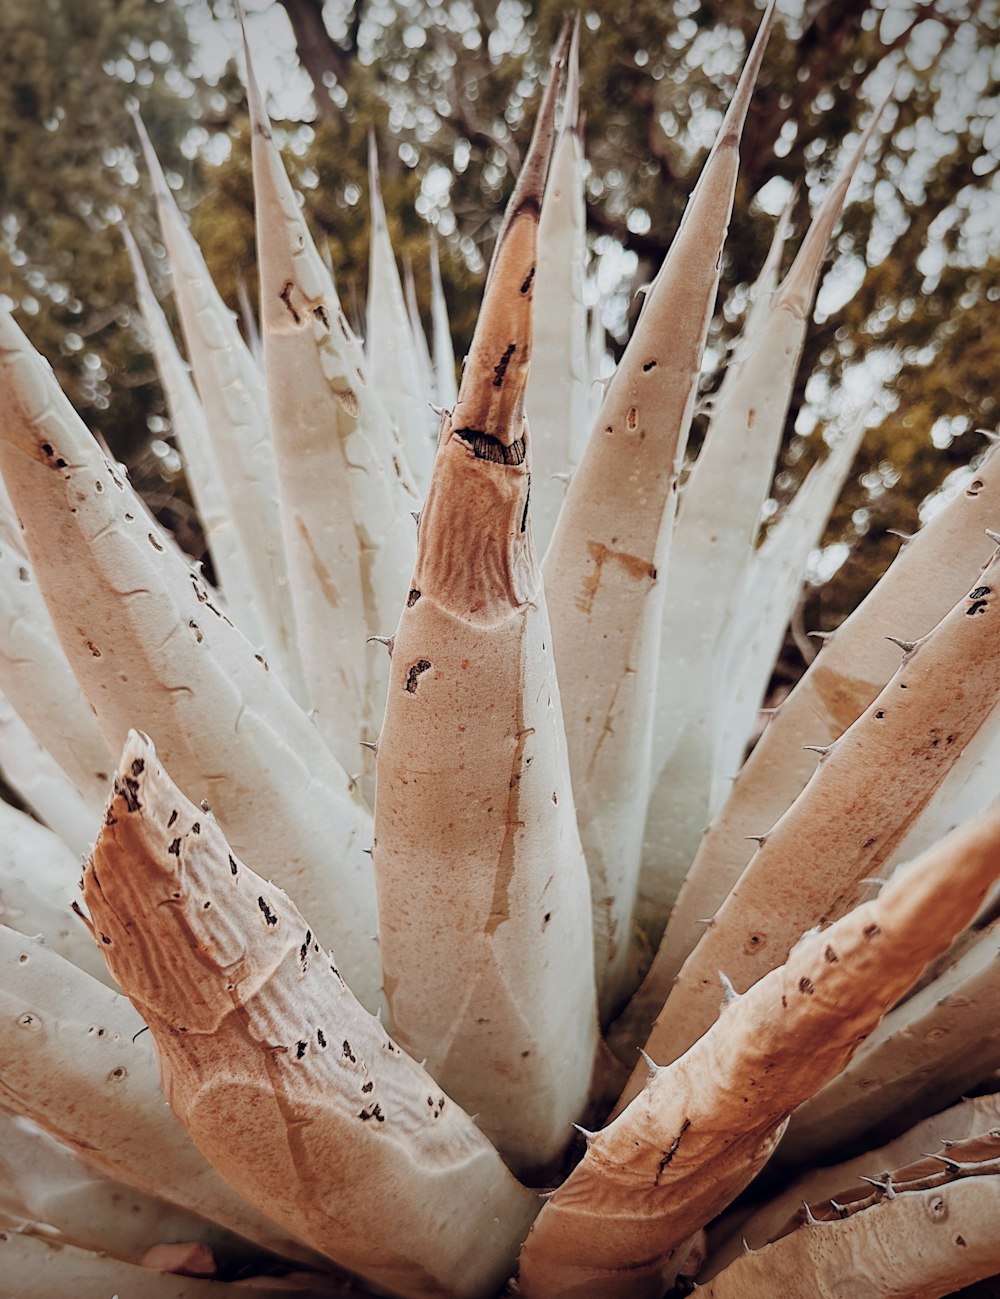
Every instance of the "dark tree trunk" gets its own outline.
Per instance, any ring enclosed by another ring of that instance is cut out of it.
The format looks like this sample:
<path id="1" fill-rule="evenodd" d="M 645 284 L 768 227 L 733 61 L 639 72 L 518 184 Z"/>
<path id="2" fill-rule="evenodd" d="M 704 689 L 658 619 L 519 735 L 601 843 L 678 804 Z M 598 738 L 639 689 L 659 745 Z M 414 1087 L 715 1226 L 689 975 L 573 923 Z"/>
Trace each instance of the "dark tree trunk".
<path id="1" fill-rule="evenodd" d="M 354 54 L 354 41 L 361 16 L 362 0 L 357 1 L 350 28 L 351 44 L 346 48 L 342 47 L 330 36 L 323 19 L 323 0 L 278 0 L 288 15 L 293 30 L 299 61 L 312 81 L 318 116 L 331 121 L 339 121 L 339 112 L 329 95 L 327 80 L 331 75 L 343 85 L 348 79 Z"/>

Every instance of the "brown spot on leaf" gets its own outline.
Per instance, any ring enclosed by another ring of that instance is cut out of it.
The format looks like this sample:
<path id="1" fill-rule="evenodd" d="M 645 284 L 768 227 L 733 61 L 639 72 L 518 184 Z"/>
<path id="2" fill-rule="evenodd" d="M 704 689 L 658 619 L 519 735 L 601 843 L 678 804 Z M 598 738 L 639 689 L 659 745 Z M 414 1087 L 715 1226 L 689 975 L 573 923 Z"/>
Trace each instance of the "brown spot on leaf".
<path id="1" fill-rule="evenodd" d="M 410 667 L 404 688 L 407 693 L 415 694 L 418 686 L 418 679 L 420 675 L 433 667 L 431 662 L 425 659 L 420 659 Z"/>
<path id="2" fill-rule="evenodd" d="M 587 615 L 592 611 L 595 598 L 602 579 L 604 565 L 609 561 L 620 566 L 629 578 L 636 581 L 646 580 L 655 582 L 657 575 L 656 568 L 640 557 L 621 551 L 615 551 L 596 541 L 588 541 L 587 548 L 594 565 L 593 571 L 584 581 L 577 605 L 579 611 Z"/>
<path id="3" fill-rule="evenodd" d="M 510 360 L 516 349 L 516 344 L 512 341 L 506 347 L 497 364 L 493 367 L 494 377 L 492 384 L 496 389 L 502 387 L 506 371 L 508 367 Z"/>
<path id="4" fill-rule="evenodd" d="M 287 310 L 292 317 L 295 324 L 301 324 L 301 318 L 300 314 L 292 302 L 292 295 L 295 287 L 293 281 L 288 280 L 284 285 L 279 295 L 280 299 L 284 304 Z"/>
<path id="5" fill-rule="evenodd" d="M 684 1135 L 690 1126 L 690 1119 L 685 1117 L 678 1134 L 668 1149 L 664 1153 L 659 1163 L 657 1173 L 654 1181 L 654 1185 L 659 1185 L 661 1176 L 676 1154 Z"/>
<path id="6" fill-rule="evenodd" d="M 525 459 L 525 445 L 522 437 L 508 445 L 495 436 L 482 430 L 464 428 L 454 430 L 455 435 L 470 447 L 475 457 L 493 463 L 511 465 L 521 465 Z"/>
<path id="7" fill-rule="evenodd" d="M 300 516 L 296 515 L 295 520 L 297 529 L 309 553 L 312 569 L 323 593 L 324 598 L 331 608 L 336 608 L 339 603 L 339 596 L 329 571 L 316 550 L 306 524 Z"/>

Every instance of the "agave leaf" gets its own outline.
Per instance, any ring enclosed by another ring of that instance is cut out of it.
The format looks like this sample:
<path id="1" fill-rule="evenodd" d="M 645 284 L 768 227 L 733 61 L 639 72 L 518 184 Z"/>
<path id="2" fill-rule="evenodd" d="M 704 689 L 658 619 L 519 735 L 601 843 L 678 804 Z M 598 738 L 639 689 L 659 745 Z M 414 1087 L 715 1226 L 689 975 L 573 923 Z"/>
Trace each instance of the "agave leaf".
<path id="1" fill-rule="evenodd" d="M 50 1299 L 58 1295 L 93 1296 L 140 1296 L 144 1299 L 218 1299 L 224 1287 L 214 1281 L 164 1273 L 51 1239 L 48 1235 L 8 1229 L 0 1232 L 0 1270 L 3 1276 L 4 1293 L 22 1299 Z M 307 1290 L 299 1281 L 269 1283 L 268 1293 L 278 1299 L 320 1299 L 335 1292 L 318 1281 Z M 226 1299 L 257 1299 L 259 1289 L 236 1282 L 224 1286 Z"/>
<path id="2" fill-rule="evenodd" d="M 156 737 L 192 794 L 208 796 L 238 851 L 270 868 L 312 906 L 318 932 L 339 939 L 341 959 L 361 998 L 376 1006 L 380 981 L 376 946 L 373 885 L 364 851 L 372 840 L 369 814 L 311 724 L 239 631 L 215 605 L 196 573 L 151 531 L 132 488 L 110 466 L 43 363 L 8 315 L 0 318 L 0 368 L 7 396 L 0 464 L 21 517 L 36 576 L 67 655 L 109 745 L 118 746 L 135 723 Z"/>
<path id="3" fill-rule="evenodd" d="M 728 798 L 702 840 L 671 917 L 670 939 L 662 944 L 657 962 L 665 988 L 703 932 L 700 920 L 712 915 L 730 892 L 754 851 L 750 837 L 764 834 L 796 798 L 815 769 L 815 757 L 802 746 L 824 746 L 837 739 L 873 701 L 899 665 L 898 648 L 887 636 L 911 640 L 924 634 L 966 592 L 977 565 L 989 559 L 995 547 L 984 531 L 997 521 L 996 497 L 1000 491 L 1000 457 L 992 447 L 970 483 L 900 551 L 887 573 L 831 638 L 772 720 L 737 777 Z"/>
<path id="4" fill-rule="evenodd" d="M 78 896 L 79 858 L 54 832 L 39 824 L 31 817 L 0 801 L 0 922 L 21 934 L 40 937 L 50 949 L 96 978 L 114 987 L 103 961 L 84 923 L 71 909 Z"/>
<path id="5" fill-rule="evenodd" d="M 741 991 L 778 965 L 803 929 L 843 914 L 864 890 L 866 878 L 877 876 L 1000 696 L 1000 657 L 995 653 L 1000 553 L 998 549 L 971 592 L 923 639 L 905 652 L 900 669 L 862 716 L 821 756 L 812 780 L 774 828 L 766 834 L 752 860 L 681 969 L 646 1044 L 650 1055 L 664 1062 L 676 1059 L 715 1021 L 718 1001 L 714 982 L 721 968 Z M 634 1095 L 641 1081 L 637 1071 L 624 1095 Z M 802 872 L 803 844 L 809 847 L 809 870 Z"/>
<path id="6" fill-rule="evenodd" d="M 315 1257 L 233 1193 L 196 1150 L 162 1098 L 155 1055 L 143 1023 L 124 996 L 103 985 L 35 940 L 0 925 L 0 1047 L 0 1103 L 10 1112 L 32 1120 L 108 1175 L 198 1214 L 277 1254 L 313 1261 Z"/>
<path id="7" fill-rule="evenodd" d="M 457 399 L 456 366 L 447 304 L 441 279 L 439 256 L 436 233 L 432 227 L 430 243 L 431 292 L 431 309 L 433 344 L 433 364 L 435 380 L 435 390 L 438 404 L 448 410 L 453 409 Z"/>
<path id="8" fill-rule="evenodd" d="M 717 736 L 713 774 L 713 811 L 723 802 L 733 775 L 738 769 L 753 735 L 755 721 L 787 629 L 801 595 L 802 584 L 811 553 L 818 546 L 865 435 L 870 407 L 863 408 L 853 419 L 821 462 L 816 464 L 763 543 L 752 556 L 744 577 L 743 591 L 727 637 L 727 653 L 716 680 L 731 685 Z M 928 843 L 940 838 L 943 832 L 932 835 Z"/>
<path id="9" fill-rule="evenodd" d="M 599 993 L 604 1020 L 630 990 L 633 923 L 643 819 L 647 801 L 653 718 L 648 696 L 655 678 L 665 586 L 661 578 L 668 556 L 677 472 L 689 426 L 705 340 L 717 290 L 721 252 L 729 222 L 738 171 L 740 134 L 773 19 L 773 3 L 767 10 L 723 125 L 605 398 L 582 461 L 573 476 L 544 567 L 580 830 L 591 874 Z"/>
<path id="10" fill-rule="evenodd" d="M 1000 1206 L 1000 1134 L 992 1133 L 950 1146 L 938 1162 L 932 1157 L 887 1175 L 892 1192 L 863 1188 L 858 1199 L 806 1206 L 777 1241 L 734 1261 L 702 1290 L 709 1299 L 740 1299 L 749 1294 L 767 1293 L 879 1295 L 891 1299 L 938 1299 L 994 1274 L 1000 1265 L 1000 1240 L 995 1229 Z M 945 1163 L 953 1159 L 962 1161 L 950 1169 Z"/>
<path id="11" fill-rule="evenodd" d="M 579 118 L 579 16 L 571 40 L 561 124 L 554 148 L 538 230 L 538 254 L 533 293 L 539 308 L 533 321 L 532 363 L 524 402 L 532 433 L 532 531 L 537 552 L 544 556 L 565 494 L 563 481 L 553 475 L 567 475 L 578 461 L 574 441 L 582 440 L 589 423 L 589 383 L 586 311 L 582 297 L 587 252 L 583 141 Z"/>
<path id="12" fill-rule="evenodd" d="M 575 822 L 544 596 L 527 521 L 530 437 L 524 418 L 524 387 L 531 349 L 531 307 L 538 215 L 552 135 L 557 74 L 553 71 L 493 259 L 479 320 L 454 411 L 446 420 L 418 536 L 418 552 L 411 590 L 394 639 L 388 705 L 379 747 L 375 863 L 386 992 L 399 1039 L 471 1113 L 514 1167 L 547 1165 L 565 1146 L 586 1099 L 596 1040 L 589 887 Z"/>
<path id="13" fill-rule="evenodd" d="M 421 375 L 422 386 L 429 403 L 435 394 L 435 382 L 433 364 L 421 318 L 412 263 L 408 256 L 404 264 L 404 292 L 408 318 L 415 351 Z"/>
<path id="14" fill-rule="evenodd" d="M 958 757 L 955 764 L 887 864 L 890 870 L 913 857 L 952 829 L 984 811 L 1000 794 L 1000 708 L 994 706 L 976 733 Z"/>
<path id="15" fill-rule="evenodd" d="M 881 115 L 879 108 L 827 195 L 783 283 L 752 323 L 755 331 L 716 400 L 706 441 L 684 488 L 670 556 L 657 683 L 652 766 L 654 774 L 643 846 L 640 919 L 654 941 L 660 937 L 668 913 L 709 820 L 717 732 L 724 726 L 727 702 L 722 674 L 729 626 L 735 615 L 753 551 L 761 509 L 768 493 L 823 261 L 851 182 Z"/>
<path id="16" fill-rule="evenodd" d="M 380 185 L 376 140 L 373 132 L 369 139 L 369 173 L 371 216 L 371 238 L 366 316 L 366 351 L 371 381 L 398 429 L 409 461 L 421 490 L 428 481 L 434 456 L 436 421 L 430 407 L 430 397 L 420 365 L 407 312 L 401 280 L 392 247 Z"/>
<path id="17" fill-rule="evenodd" d="M 285 683 L 301 703 L 306 697 L 296 645 L 296 631 L 282 538 L 274 457 L 266 416 L 266 399 L 261 372 L 241 337 L 234 318 L 216 290 L 205 262 L 177 207 L 140 118 L 134 117 L 152 181 L 162 235 L 172 270 L 174 291 L 187 351 L 208 422 L 228 499 L 228 507 L 253 584 L 255 607 L 267 631 L 266 647 Z"/>
<path id="18" fill-rule="evenodd" d="M 737 372 L 744 363 L 769 315 L 773 298 L 779 284 L 782 260 L 793 231 L 792 219 L 798 196 L 798 184 L 792 187 L 784 208 L 776 220 L 767 254 L 756 279 L 750 290 L 748 305 L 739 336 L 736 340 L 716 397 L 709 407 L 712 412 L 719 401 L 725 406 L 724 393 L 733 384 Z"/>
<path id="19" fill-rule="evenodd" d="M 89 848 L 93 837 L 94 815 L 92 807 L 53 758 L 38 742 L 4 696 L 0 694 L 0 775 L 8 786 L 41 822 L 57 834 L 72 852 L 82 857 Z"/>
<path id="20" fill-rule="evenodd" d="M 842 1069 L 885 1012 L 971 918 L 1000 871 L 1000 812 L 994 812 L 948 837 L 885 887 L 880 897 L 855 909 L 824 931 L 812 931 L 797 944 L 784 965 L 771 971 L 742 996 L 729 1000 L 711 1029 L 679 1060 L 652 1073 L 639 1096 L 609 1126 L 591 1138 L 583 1161 L 542 1209 L 523 1248 L 519 1290 L 526 1298 L 659 1296 L 684 1259 L 686 1241 L 740 1192 L 769 1155 L 788 1113 Z"/>
<path id="21" fill-rule="evenodd" d="M 404 455 L 382 403 L 368 385 L 361 348 L 348 325 L 329 274 L 310 235 L 275 143 L 247 53 L 248 94 L 253 132 L 253 160 L 265 362 L 286 549 L 303 665 L 320 732 L 339 762 L 350 772 L 362 767 L 361 743 L 374 741 L 384 705 L 388 668 L 386 656 L 365 648 L 366 638 L 390 631 L 406 594 L 406 568 L 414 550 L 411 511 L 418 503 Z"/>
<path id="22" fill-rule="evenodd" d="M 150 1027 L 157 1044 L 168 1101 L 202 1152 L 246 1200 L 331 1260 L 395 1294 L 419 1296 L 491 1296 L 509 1272 L 518 1244 L 537 1207 L 537 1199 L 518 1184 L 474 1124 L 423 1069 L 400 1051 L 375 1018 L 361 1007 L 289 898 L 233 857 L 220 830 L 181 794 L 157 761 L 150 741 L 132 732 L 125 746 L 108 814 L 84 878 L 84 894 L 105 945 L 107 962 Z M 392 1188 L 392 1212 L 385 1212 L 386 1188 Z"/>
<path id="23" fill-rule="evenodd" d="M 29 559 L 0 542 L 0 690 L 41 745 L 56 760 L 93 811 L 95 821 L 106 796 L 113 760 L 61 646 L 36 582 Z"/>
<path id="24" fill-rule="evenodd" d="M 843 1149 L 856 1148 L 869 1130 L 881 1133 L 906 1127 L 912 1120 L 947 1105 L 1000 1066 L 1000 1031 L 995 1010 L 1000 989 L 1000 922 L 996 922 L 975 939 L 953 965 L 891 1012 L 841 1075 L 830 1082 L 793 1119 L 781 1157 L 783 1162 L 798 1165 L 831 1146 Z"/>
<path id="25" fill-rule="evenodd" d="M 1000 1093 L 965 1099 L 944 1111 L 927 1118 L 887 1144 L 831 1166 L 812 1168 L 763 1205 L 748 1213 L 736 1211 L 722 1219 L 720 1228 L 714 1231 L 706 1269 L 699 1276 L 708 1280 L 745 1252 L 745 1245 L 756 1250 L 776 1238 L 790 1218 L 798 1212 L 803 1204 L 828 1199 L 851 1199 L 872 1191 L 871 1180 L 885 1182 L 888 1172 L 916 1160 L 927 1151 L 939 1149 L 946 1141 L 961 1141 L 997 1127 L 1000 1122 Z"/>
<path id="26" fill-rule="evenodd" d="M 139 1263 L 148 1250 L 166 1242 L 192 1242 L 210 1246 L 213 1256 L 224 1266 L 249 1264 L 256 1252 L 247 1242 L 201 1217 L 100 1174 L 52 1136 L 29 1121 L 0 1111 L 0 1183 L 6 1188 L 0 1195 L 0 1211 L 29 1223 L 40 1223 L 57 1231 L 63 1242 L 114 1256 L 127 1262 Z M 92 944 L 103 967 L 103 959 Z"/>
<path id="27" fill-rule="evenodd" d="M 177 347 L 163 311 L 151 288 L 139 249 L 127 225 L 121 228 L 132 268 L 142 317 L 170 414 L 171 424 L 183 459 L 188 484 L 203 527 L 214 570 L 229 612 L 249 639 L 259 644 L 263 633 L 249 569 L 229 508 L 225 486 L 203 406 L 196 392 L 187 367 Z"/>

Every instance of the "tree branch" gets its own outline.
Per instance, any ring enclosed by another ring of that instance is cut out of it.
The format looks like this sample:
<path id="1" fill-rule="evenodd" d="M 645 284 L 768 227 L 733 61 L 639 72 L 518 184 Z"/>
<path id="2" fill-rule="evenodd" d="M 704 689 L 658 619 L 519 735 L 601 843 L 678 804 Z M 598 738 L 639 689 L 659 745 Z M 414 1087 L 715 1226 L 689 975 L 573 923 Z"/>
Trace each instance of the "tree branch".
<path id="1" fill-rule="evenodd" d="M 339 113 L 329 94 L 329 88 L 325 79 L 332 75 L 341 84 L 345 83 L 350 73 L 364 0 L 357 0 L 350 25 L 351 43 L 349 48 L 343 48 L 330 36 L 323 19 L 323 0 L 278 0 L 286 12 L 292 27 L 299 61 L 309 76 L 313 86 L 318 116 L 330 121 L 339 121 Z"/>

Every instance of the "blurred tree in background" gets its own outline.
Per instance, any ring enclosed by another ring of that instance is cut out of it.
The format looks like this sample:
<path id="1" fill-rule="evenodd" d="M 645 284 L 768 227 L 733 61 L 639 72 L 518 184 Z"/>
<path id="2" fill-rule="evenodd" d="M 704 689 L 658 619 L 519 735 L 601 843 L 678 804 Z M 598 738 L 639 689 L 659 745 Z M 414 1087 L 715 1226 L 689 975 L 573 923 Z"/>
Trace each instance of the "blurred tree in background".
<path id="1" fill-rule="evenodd" d="M 882 419 L 870 433 L 827 537 L 826 568 L 847 560 L 811 600 L 805 625 L 834 626 L 884 568 L 899 543 L 887 530 L 910 531 L 940 483 L 981 448 L 973 429 L 997 424 L 1000 108 L 997 0 L 783 0 L 743 144 L 743 166 L 704 382 L 714 388 L 780 211 L 797 182 L 797 236 L 858 130 L 899 75 L 882 136 L 855 185 L 804 358 L 773 495 L 778 510 L 824 448 L 823 433 L 839 405 L 855 403 L 888 373 Z M 84 417 L 124 460 L 189 548 L 197 546 L 152 365 L 131 327 L 134 294 L 116 226 L 124 214 L 154 257 L 162 254 L 125 101 L 135 98 L 225 297 L 237 310 L 241 286 L 254 299 L 253 220 L 246 116 L 235 61 L 239 38 L 230 0 L 136 0 L 5 0 L 0 47 L 0 120 L 4 149 L 0 291 L 14 301 L 35 344 L 51 358 Z M 468 342 L 498 216 L 526 141 L 551 42 L 569 4 L 550 0 L 247 0 L 247 26 L 285 149 L 316 233 L 326 239 L 345 309 L 363 331 L 367 254 L 367 133 L 375 124 L 383 168 L 383 187 L 397 255 L 409 258 L 426 304 L 429 225 L 438 230 L 458 356 Z M 594 301 L 599 297 L 612 351 L 624 342 L 636 287 L 656 272 L 719 122 L 760 14 L 747 0 L 636 0 L 628 7 L 595 0 L 583 6 L 581 47 Z"/>

